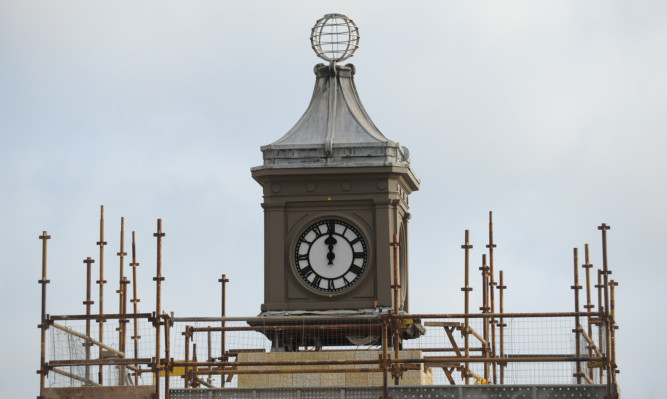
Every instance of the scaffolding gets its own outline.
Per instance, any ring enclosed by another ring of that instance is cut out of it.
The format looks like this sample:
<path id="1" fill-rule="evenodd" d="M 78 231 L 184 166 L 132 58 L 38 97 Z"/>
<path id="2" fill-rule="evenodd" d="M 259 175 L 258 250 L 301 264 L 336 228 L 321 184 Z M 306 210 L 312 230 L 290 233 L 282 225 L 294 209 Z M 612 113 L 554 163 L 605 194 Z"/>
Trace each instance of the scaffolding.
<path id="1" fill-rule="evenodd" d="M 601 388 L 608 399 L 618 398 L 615 340 L 616 329 L 614 288 L 619 284 L 608 278 L 607 249 L 608 224 L 599 225 L 602 245 L 602 267 L 597 270 L 597 285 L 592 280 L 589 244 L 584 245 L 584 263 L 580 264 L 578 249 L 573 249 L 573 311 L 544 313 L 505 312 L 504 303 L 507 288 L 503 272 L 494 266 L 493 214 L 489 212 L 489 238 L 480 268 L 482 305 L 479 313 L 470 312 L 470 251 L 473 247 L 466 229 L 463 244 L 464 259 L 463 314 L 407 314 L 394 312 L 398 307 L 377 310 L 372 314 L 331 316 L 226 317 L 226 286 L 231 280 L 224 274 L 217 280 L 221 285 L 221 313 L 214 317 L 175 317 L 162 309 L 162 247 L 164 235 L 161 218 L 157 220 L 156 243 L 155 305 L 149 313 L 139 313 L 135 232 L 132 232 L 132 280 L 124 276 L 125 248 L 125 220 L 121 217 L 118 288 L 118 313 L 104 313 L 104 210 L 102 206 L 100 215 L 98 302 L 98 314 L 92 312 L 92 267 L 96 260 L 89 257 L 83 260 L 86 265 L 85 315 L 47 315 L 47 242 L 51 237 L 45 230 L 39 237 L 42 242 L 42 286 L 40 376 L 40 398 L 48 398 L 49 390 L 60 387 L 79 388 L 121 386 L 129 390 L 137 387 L 163 398 L 181 397 L 183 390 L 237 390 L 250 386 L 257 388 L 314 388 L 306 377 L 318 376 L 320 384 L 343 387 L 374 386 L 381 391 L 381 398 L 399 397 L 398 385 L 413 384 L 426 388 L 435 386 L 520 387 L 540 384 Z M 398 301 L 400 285 L 398 269 L 398 237 L 394 236 L 390 244 L 394 250 L 394 299 Z M 275 336 L 289 337 L 291 345 L 275 346 Z M 424 329 L 418 334 L 408 334 L 417 325 Z M 582 286 L 579 279 L 579 268 L 586 272 Z M 580 306 L 580 293 L 585 289 L 585 305 Z M 131 309 L 127 308 L 128 290 L 132 292 Z M 318 340 L 335 343 L 329 346 L 316 345 Z M 91 328 L 93 321 L 98 323 L 98 329 Z M 278 356 L 275 351 L 288 351 Z"/>

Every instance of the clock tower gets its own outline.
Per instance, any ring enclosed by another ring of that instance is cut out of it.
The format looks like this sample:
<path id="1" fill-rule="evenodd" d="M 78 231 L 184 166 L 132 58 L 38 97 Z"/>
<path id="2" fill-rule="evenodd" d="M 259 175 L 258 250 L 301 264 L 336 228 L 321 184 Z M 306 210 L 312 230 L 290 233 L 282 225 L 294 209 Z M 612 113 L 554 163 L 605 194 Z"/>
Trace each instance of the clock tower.
<path id="1" fill-rule="evenodd" d="M 392 241 L 395 234 L 399 237 L 399 265 L 400 285 L 399 312 L 408 312 L 408 248 L 409 194 L 419 189 L 419 181 L 411 169 L 408 149 L 385 137 L 370 119 L 361 102 L 354 83 L 355 66 L 337 64 L 352 56 L 358 45 L 358 29 L 350 19 L 340 14 L 329 14 L 318 21 L 312 31 L 311 42 L 316 54 L 329 63 L 314 66 L 315 86 L 309 107 L 293 128 L 275 142 L 261 147 L 263 164 L 251 169 L 252 177 L 263 187 L 264 233 L 264 302 L 261 307 L 262 315 L 281 314 L 317 314 L 321 312 L 373 312 L 394 307 L 394 273 Z"/>

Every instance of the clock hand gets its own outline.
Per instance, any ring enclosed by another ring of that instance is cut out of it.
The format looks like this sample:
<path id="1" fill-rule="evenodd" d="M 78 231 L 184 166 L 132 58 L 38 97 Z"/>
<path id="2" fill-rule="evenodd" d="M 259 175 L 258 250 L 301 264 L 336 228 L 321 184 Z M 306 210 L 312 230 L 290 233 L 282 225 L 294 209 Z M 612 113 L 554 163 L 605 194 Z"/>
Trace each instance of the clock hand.
<path id="1" fill-rule="evenodd" d="M 337 243 L 337 240 L 334 238 L 332 233 L 329 233 L 329 237 L 325 240 L 325 244 L 329 245 L 328 246 L 329 252 L 327 255 L 328 263 L 329 265 L 333 265 L 333 260 L 335 257 L 333 250 L 334 245 Z"/>

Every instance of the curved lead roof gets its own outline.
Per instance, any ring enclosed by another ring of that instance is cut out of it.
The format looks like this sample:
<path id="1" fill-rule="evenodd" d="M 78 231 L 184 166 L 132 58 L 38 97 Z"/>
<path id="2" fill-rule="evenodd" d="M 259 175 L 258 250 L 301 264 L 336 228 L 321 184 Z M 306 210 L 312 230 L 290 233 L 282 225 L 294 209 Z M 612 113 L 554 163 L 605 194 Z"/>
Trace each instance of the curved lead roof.
<path id="1" fill-rule="evenodd" d="M 355 68 L 351 64 L 333 67 L 319 63 L 314 69 L 316 81 L 312 99 L 305 113 L 291 130 L 278 140 L 261 148 L 265 162 L 252 170 L 282 168 L 380 166 L 402 166 L 409 167 L 409 156 L 406 148 L 386 138 L 373 123 L 362 105 L 354 83 Z"/>

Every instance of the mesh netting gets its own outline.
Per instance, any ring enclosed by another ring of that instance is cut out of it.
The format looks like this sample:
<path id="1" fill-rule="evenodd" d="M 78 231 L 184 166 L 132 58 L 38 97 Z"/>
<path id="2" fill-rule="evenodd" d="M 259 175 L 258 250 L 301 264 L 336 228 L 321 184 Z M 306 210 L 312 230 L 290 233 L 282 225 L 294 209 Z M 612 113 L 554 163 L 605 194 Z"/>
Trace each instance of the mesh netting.
<path id="1" fill-rule="evenodd" d="M 585 360 L 604 356 L 604 328 L 589 322 L 587 317 L 580 317 L 581 332 L 577 351 L 576 318 L 568 317 L 505 317 L 502 332 L 498 323 L 485 329 L 485 318 L 469 318 L 468 352 L 472 362 L 459 361 L 465 354 L 465 320 L 448 318 L 401 322 L 401 331 L 405 338 L 409 323 L 422 325 L 425 333 L 417 339 L 402 339 L 400 359 L 412 358 L 417 365 L 425 363 L 420 371 L 428 375 L 427 383 L 435 385 L 489 383 L 522 384 L 575 384 L 577 367 L 595 383 L 601 382 L 599 362 Z M 186 358 L 186 342 L 188 346 L 187 360 L 201 362 L 230 362 L 223 376 L 219 364 L 199 365 L 196 369 L 197 379 L 190 379 L 190 385 L 205 387 L 238 387 L 242 372 L 275 374 L 282 366 L 282 373 L 311 375 L 308 371 L 321 373 L 334 368 L 361 368 L 379 370 L 378 356 L 382 351 L 382 326 L 377 319 L 311 320 L 304 318 L 286 318 L 268 323 L 253 321 L 225 321 L 224 344 L 220 321 L 175 322 L 169 332 L 170 356 L 173 360 L 169 384 L 171 388 L 185 387 L 185 367 L 181 364 Z M 87 385 L 101 382 L 105 385 L 154 385 L 154 377 L 149 364 L 129 364 L 124 365 L 70 365 L 55 367 L 68 375 L 49 372 L 47 386 L 54 387 Z M 115 352 L 93 345 L 88 347 L 83 339 L 52 325 L 47 344 L 48 361 L 80 361 L 88 359 L 121 358 Z M 367 355 L 328 357 L 330 364 L 267 365 L 255 364 L 251 367 L 235 367 L 234 362 L 263 359 L 249 354 L 263 354 L 272 351 L 288 352 L 317 352 L 326 354 L 333 351 Z M 139 320 L 136 333 L 131 319 L 127 324 L 125 358 L 150 359 L 155 356 L 156 330 L 151 321 Z M 104 343 L 113 349 L 120 350 L 120 336 L 118 320 L 110 320 L 103 324 Z M 81 334 L 86 334 L 86 321 L 69 321 L 57 323 Z M 89 323 L 91 339 L 99 340 L 99 324 L 93 321 Z M 479 358 L 485 355 L 483 341 L 489 341 L 488 357 L 496 356 L 493 362 L 481 362 Z M 165 330 L 161 327 L 161 358 L 165 357 Z M 353 359 L 357 363 L 342 365 L 331 361 L 338 358 Z M 309 386 L 308 377 L 290 379 L 292 387 L 300 381 Z M 387 348 L 393 359 L 392 334 L 389 329 Z M 162 375 L 160 384 L 164 390 L 165 381 Z M 185 338 L 186 327 L 192 333 Z M 134 335 L 142 337 L 135 344 Z M 579 362 L 570 359 L 578 354 Z"/>

